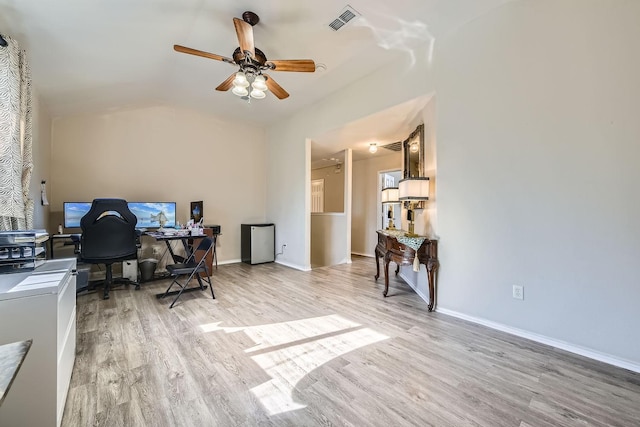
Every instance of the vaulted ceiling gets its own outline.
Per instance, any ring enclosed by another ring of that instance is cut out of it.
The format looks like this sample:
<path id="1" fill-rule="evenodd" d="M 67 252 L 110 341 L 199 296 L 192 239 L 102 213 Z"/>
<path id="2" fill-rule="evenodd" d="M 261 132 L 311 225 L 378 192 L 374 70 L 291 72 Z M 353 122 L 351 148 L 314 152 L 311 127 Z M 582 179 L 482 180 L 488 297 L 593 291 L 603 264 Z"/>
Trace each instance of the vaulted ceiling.
<path id="1" fill-rule="evenodd" d="M 31 65 L 34 84 L 53 117 L 90 111 L 105 111 L 155 104 L 170 104 L 199 109 L 226 117 L 266 124 L 287 116 L 370 73 L 384 64 L 401 59 L 403 55 L 428 54 L 423 46 L 433 46 L 441 36 L 507 0 L 350 0 L 348 4 L 361 15 L 336 32 L 328 26 L 347 5 L 346 0 L 301 1 L 287 0 L 240 1 L 236 0 L 63 0 L 0 0 L 0 33 L 15 38 L 27 52 Z M 229 57 L 238 45 L 232 19 L 241 16 L 247 9 L 259 15 L 261 21 L 254 27 L 255 43 L 270 59 L 311 59 L 322 66 L 314 73 L 270 72 L 271 76 L 291 94 L 290 98 L 279 100 L 271 94 L 261 100 L 252 100 L 250 104 L 228 92 L 215 91 L 215 87 L 238 68 L 230 64 L 175 52 L 172 45 L 177 44 Z"/>

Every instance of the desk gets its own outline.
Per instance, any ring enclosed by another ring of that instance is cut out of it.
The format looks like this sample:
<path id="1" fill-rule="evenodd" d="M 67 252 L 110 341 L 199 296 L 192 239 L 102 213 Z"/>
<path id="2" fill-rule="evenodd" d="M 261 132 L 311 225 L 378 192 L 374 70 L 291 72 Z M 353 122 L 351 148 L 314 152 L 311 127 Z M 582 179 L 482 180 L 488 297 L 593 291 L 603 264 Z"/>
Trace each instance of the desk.
<path id="1" fill-rule="evenodd" d="M 54 257 L 54 245 L 56 240 L 67 240 L 62 244 L 66 246 L 73 245 L 78 247 L 74 248 L 74 252 L 79 249 L 79 246 L 81 234 L 51 234 L 50 237 L 50 258 L 53 259 Z"/>
<path id="2" fill-rule="evenodd" d="M 174 263 L 181 263 L 185 261 L 191 254 L 191 249 L 189 244 L 189 240 L 192 236 L 185 231 L 185 233 L 177 229 L 175 234 L 165 234 L 162 232 L 153 231 L 155 232 L 145 232 L 142 234 L 152 237 L 158 241 L 163 241 L 165 243 Z M 179 239 L 182 243 L 185 250 L 186 257 L 182 257 L 176 254 L 175 253 L 171 245 L 171 241 L 175 241 Z"/>
<path id="3" fill-rule="evenodd" d="M 145 232 L 144 234 L 152 237 L 159 241 L 164 241 L 166 245 L 174 263 L 180 263 L 186 260 L 182 257 L 175 254 L 171 245 L 171 241 L 180 240 L 182 243 L 188 258 L 191 254 L 191 246 L 197 246 L 195 242 L 204 237 L 212 237 L 213 241 L 213 249 L 209 259 L 207 259 L 206 264 L 210 272 L 212 272 L 213 264 L 215 262 L 216 271 L 218 266 L 216 249 L 217 245 L 217 239 L 220 234 L 219 231 L 220 229 L 218 225 L 217 228 L 204 228 L 204 235 L 196 236 L 192 236 L 182 231 L 176 230 L 176 232 L 181 234 L 167 235 L 161 232 Z"/>
<path id="4" fill-rule="evenodd" d="M 20 368 L 32 344 L 32 340 L 28 340 L 26 341 L 18 342 L 2 345 L 0 345 L 0 405 L 1 405 L 10 388 L 12 383 Z"/>
<path id="5" fill-rule="evenodd" d="M 185 230 L 176 230 L 175 234 L 165 234 L 161 232 L 145 232 L 145 234 L 154 238 L 158 241 L 164 241 L 166 245 L 174 263 L 179 264 L 184 262 L 192 255 L 192 251 L 197 247 L 197 242 L 204 237 L 212 237 L 213 241 L 213 251 L 215 255 L 215 246 L 217 242 L 217 238 L 218 234 L 206 235 L 192 236 Z M 171 241 L 180 240 L 185 250 L 186 257 L 182 257 L 176 254 L 171 245 Z M 202 283 L 201 274 L 194 275 L 198 281 L 199 287 L 186 288 L 183 292 L 187 292 L 206 289 L 208 286 Z M 159 298 L 164 296 L 175 295 L 181 291 L 173 291 L 166 294 L 162 293 L 155 296 Z M 212 262 L 208 260 L 207 267 L 210 275 L 212 272 Z M 217 257 L 216 259 L 216 268 L 217 266 Z"/>
<path id="6" fill-rule="evenodd" d="M 431 240 L 423 236 L 418 236 L 414 239 L 408 239 L 404 238 L 405 232 L 400 230 L 377 230 L 378 242 L 375 249 L 376 267 L 376 272 L 375 279 L 377 280 L 380 274 L 379 261 L 380 257 L 384 258 L 385 288 L 382 294 L 386 297 L 388 292 L 389 282 L 389 277 L 388 268 L 391 261 L 397 264 L 396 275 L 398 273 L 400 265 L 414 265 L 414 270 L 417 271 L 415 262 L 417 256 L 417 265 L 422 264 L 426 265 L 429 290 L 429 297 L 428 310 L 432 311 L 435 305 L 436 297 L 435 288 L 435 274 L 440 265 L 437 256 L 437 240 Z M 419 245 L 417 250 L 411 247 Z"/>

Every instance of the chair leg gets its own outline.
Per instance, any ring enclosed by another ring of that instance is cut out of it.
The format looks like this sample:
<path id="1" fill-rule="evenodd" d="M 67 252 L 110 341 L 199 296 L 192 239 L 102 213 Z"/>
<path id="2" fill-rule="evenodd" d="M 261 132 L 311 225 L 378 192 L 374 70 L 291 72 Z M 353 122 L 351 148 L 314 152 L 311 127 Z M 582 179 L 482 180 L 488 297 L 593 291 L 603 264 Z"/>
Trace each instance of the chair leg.
<path id="1" fill-rule="evenodd" d="M 140 283 L 126 278 L 117 278 L 113 280 L 114 285 L 115 284 L 124 284 L 128 286 L 129 285 L 135 285 L 135 290 L 139 290 L 140 288 Z"/>
<path id="2" fill-rule="evenodd" d="M 180 287 L 180 285 L 177 281 L 179 277 L 180 276 L 176 276 L 170 284 L 168 288 L 167 288 L 165 292 L 160 298 L 162 298 L 166 297 L 170 290 L 173 286 L 173 285 L 177 283 Z"/>
<path id="3" fill-rule="evenodd" d="M 209 271 L 207 266 L 205 266 L 206 280 L 205 280 L 208 284 L 210 288 L 212 296 L 212 299 L 215 299 L 215 297 L 213 289 L 211 275 Z M 215 248 L 214 250 L 214 257 L 215 255 Z M 198 273 L 198 277 L 200 280 L 200 277 Z M 202 284 L 201 282 L 201 286 L 202 288 Z"/>
<path id="4" fill-rule="evenodd" d="M 212 297 L 212 299 L 215 299 L 215 297 L 212 284 L 211 281 L 211 279 L 209 279 L 209 286 L 211 291 Z"/>
<path id="5" fill-rule="evenodd" d="M 104 285 L 103 290 L 103 298 L 104 300 L 109 299 L 109 294 L 110 288 L 112 281 L 112 265 L 110 264 L 106 264 L 106 276 Z"/>
<path id="6" fill-rule="evenodd" d="M 179 284 L 181 287 L 181 289 L 171 304 L 169 308 L 173 308 L 174 305 L 187 287 L 189 283 L 192 279 L 195 273 L 196 272 L 192 272 L 189 276 L 184 283 L 184 285 Z M 200 280 L 199 276 L 198 275 L 198 280 Z M 200 284 L 200 285 L 202 289 L 202 284 Z"/>

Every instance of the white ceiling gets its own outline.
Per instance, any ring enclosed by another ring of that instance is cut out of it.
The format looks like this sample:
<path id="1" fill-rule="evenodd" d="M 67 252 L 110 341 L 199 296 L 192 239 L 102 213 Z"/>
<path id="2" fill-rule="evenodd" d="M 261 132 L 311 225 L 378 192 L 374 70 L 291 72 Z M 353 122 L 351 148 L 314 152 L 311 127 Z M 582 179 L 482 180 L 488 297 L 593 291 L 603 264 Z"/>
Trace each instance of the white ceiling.
<path id="1" fill-rule="evenodd" d="M 375 144 L 379 147 L 392 143 L 405 140 L 422 121 L 422 112 L 432 95 L 425 95 L 391 108 L 349 123 L 338 129 L 332 130 L 312 139 L 312 154 L 311 159 L 313 168 L 324 167 L 335 163 L 334 159 L 339 158 L 343 149 L 352 148 L 352 157 L 354 161 L 379 156 L 389 155 L 394 152 L 380 148 L 374 153 L 369 153 L 370 144 Z"/>
<path id="2" fill-rule="evenodd" d="M 166 103 L 204 110 L 224 117 L 249 119 L 259 124 L 265 124 L 286 116 L 343 87 L 402 55 L 411 55 L 415 46 L 437 41 L 440 36 L 507 0 L 348 0 L 362 16 L 336 33 L 327 26 L 347 4 L 347 0 L 300 1 L 292 0 L 59 0 L 0 0 L 0 33 L 15 38 L 28 53 L 34 84 L 53 117 L 90 111 L 100 111 Z M 270 72 L 273 78 L 292 95 L 281 101 L 270 94 L 266 99 L 253 101 L 250 105 L 229 92 L 218 92 L 213 89 L 237 69 L 233 65 L 175 52 L 171 47 L 178 44 L 230 57 L 238 44 L 231 18 L 241 16 L 246 9 L 257 13 L 261 20 L 254 28 L 256 45 L 271 59 L 311 59 L 326 66 L 326 70 L 313 73 Z"/>

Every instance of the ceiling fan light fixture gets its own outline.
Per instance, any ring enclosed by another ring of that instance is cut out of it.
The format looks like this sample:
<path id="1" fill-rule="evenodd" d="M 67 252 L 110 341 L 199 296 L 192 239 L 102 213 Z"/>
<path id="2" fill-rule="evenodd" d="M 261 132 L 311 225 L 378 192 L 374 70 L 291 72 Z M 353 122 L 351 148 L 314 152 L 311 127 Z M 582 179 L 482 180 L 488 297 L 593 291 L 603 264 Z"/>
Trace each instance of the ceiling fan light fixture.
<path id="1" fill-rule="evenodd" d="M 253 89 L 258 91 L 263 92 L 267 91 L 266 79 L 261 75 L 257 75 L 259 76 L 256 76 L 252 84 Z"/>
<path id="2" fill-rule="evenodd" d="M 236 86 L 232 89 L 232 93 L 240 97 L 247 96 L 248 94 L 248 89 L 247 91 L 246 87 L 240 86 Z"/>
<path id="3" fill-rule="evenodd" d="M 236 67 L 234 73 L 230 75 L 214 89 L 221 92 L 232 90 L 232 93 L 249 101 L 252 97 L 258 99 L 264 98 L 267 90 L 280 100 L 288 98 L 290 94 L 285 90 L 270 76 L 262 73 L 267 70 L 289 72 L 316 72 L 316 63 L 311 59 L 269 60 L 265 54 L 255 46 L 253 26 L 259 23 L 259 18 L 254 12 L 246 11 L 241 19 L 234 17 L 233 22 L 239 45 L 233 52 L 231 58 L 178 45 L 173 46 L 175 51 L 224 62 Z M 249 94 L 255 90 L 254 96 Z"/>
<path id="4" fill-rule="evenodd" d="M 373 154 L 374 153 L 376 153 L 378 148 L 376 143 L 371 143 L 369 147 L 369 152 Z"/>
<path id="5" fill-rule="evenodd" d="M 249 86 L 249 83 L 247 78 L 244 72 L 240 71 L 238 72 L 237 72 L 233 81 L 233 85 L 237 87 L 243 87 L 245 88 Z"/>
<path id="6" fill-rule="evenodd" d="M 266 95 L 265 92 L 254 88 L 251 92 L 251 97 L 257 99 L 261 99 L 265 98 Z"/>

